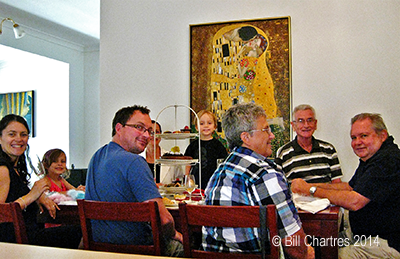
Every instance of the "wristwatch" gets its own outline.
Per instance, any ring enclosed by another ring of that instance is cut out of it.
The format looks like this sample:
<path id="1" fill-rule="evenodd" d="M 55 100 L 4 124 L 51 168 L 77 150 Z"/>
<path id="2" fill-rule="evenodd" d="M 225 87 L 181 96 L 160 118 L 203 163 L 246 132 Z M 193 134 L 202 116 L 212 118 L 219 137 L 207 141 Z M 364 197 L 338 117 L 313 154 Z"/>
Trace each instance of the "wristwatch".
<path id="1" fill-rule="evenodd" d="M 309 191 L 311 196 L 313 197 L 315 192 L 316 192 L 317 188 L 318 187 L 313 186 L 311 187 L 310 187 Z"/>

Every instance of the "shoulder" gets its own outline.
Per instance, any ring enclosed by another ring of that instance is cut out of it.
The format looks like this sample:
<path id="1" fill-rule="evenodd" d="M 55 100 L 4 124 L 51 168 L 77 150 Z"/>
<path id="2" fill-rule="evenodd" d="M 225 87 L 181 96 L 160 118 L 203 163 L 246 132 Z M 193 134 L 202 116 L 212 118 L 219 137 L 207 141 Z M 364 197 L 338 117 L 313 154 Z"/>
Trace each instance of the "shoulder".
<path id="1" fill-rule="evenodd" d="M 256 153 L 252 152 L 253 153 L 240 152 L 242 153 L 237 154 L 239 159 L 236 166 L 244 168 L 244 177 L 251 179 L 251 181 L 257 181 L 261 179 L 274 178 L 285 179 L 281 171 L 277 170 L 276 166 L 272 161 L 265 160 L 260 157 L 258 157 Z"/>
<path id="2" fill-rule="evenodd" d="M 134 164 L 142 164 L 148 166 L 146 161 L 144 157 L 140 156 L 139 154 L 135 154 L 127 151 L 117 144 L 113 142 L 108 143 L 110 144 L 105 145 L 96 152 L 93 156 L 89 164 L 89 169 L 91 168 L 108 167 L 116 165 L 118 167 L 122 167 L 124 168 L 132 166 Z"/>
<path id="3" fill-rule="evenodd" d="M 11 165 L 9 159 L 6 158 L 0 155 L 0 166 L 4 166 L 9 167 Z"/>
<path id="4" fill-rule="evenodd" d="M 50 178 L 46 175 L 46 176 L 39 180 L 40 181 L 45 182 L 47 184 L 51 184 L 52 182 Z"/>
<path id="5" fill-rule="evenodd" d="M 294 150 L 294 145 L 296 140 L 293 140 L 289 142 L 280 147 L 277 151 L 277 156 L 279 156 L 279 157 L 285 154 L 286 153 Z"/>
<path id="6" fill-rule="evenodd" d="M 4 166 L 0 166 L 0 181 L 1 181 L 5 179 L 10 179 L 10 172 L 8 168 L 9 167 Z"/>
<path id="7" fill-rule="evenodd" d="M 318 139 L 315 139 L 315 140 L 318 144 L 320 148 L 327 149 L 329 149 L 335 151 L 335 147 L 333 146 L 334 145 L 326 141 Z"/>
<path id="8" fill-rule="evenodd" d="M 214 145 L 220 149 L 222 149 L 226 150 L 226 149 L 223 143 L 219 140 L 215 138 L 214 138 L 211 140 L 213 144 Z"/>

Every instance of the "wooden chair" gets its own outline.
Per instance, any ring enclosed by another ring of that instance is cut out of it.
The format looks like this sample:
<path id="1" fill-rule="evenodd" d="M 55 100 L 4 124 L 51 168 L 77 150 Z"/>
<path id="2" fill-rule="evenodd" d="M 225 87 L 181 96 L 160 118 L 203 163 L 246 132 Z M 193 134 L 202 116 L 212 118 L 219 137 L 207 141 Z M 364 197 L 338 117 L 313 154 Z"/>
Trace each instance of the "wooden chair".
<path id="1" fill-rule="evenodd" d="M 157 203 L 155 201 L 139 203 L 127 202 L 106 202 L 83 200 L 78 200 L 78 207 L 82 231 L 84 249 L 91 250 L 114 252 L 155 255 L 161 255 L 162 248 L 161 239 L 161 222 Z M 91 220 L 107 220 L 116 221 L 139 222 L 150 222 L 151 224 L 154 245 L 125 245 L 97 242 L 93 240 Z"/>
<path id="2" fill-rule="evenodd" d="M 229 227 L 240 228 L 260 228 L 261 224 L 260 215 L 260 206 L 223 206 L 193 205 L 180 203 L 179 208 L 181 220 L 181 225 L 185 257 L 202 258 L 216 258 L 220 259 L 229 258 L 263 258 L 262 254 L 228 253 L 203 251 L 192 247 L 193 241 L 193 234 L 201 230 L 201 226 Z M 269 231 L 269 237 L 278 236 L 276 209 L 275 205 L 267 205 L 266 220 L 265 226 Z M 270 245 L 270 253 L 266 254 L 264 258 L 279 258 L 279 246 Z M 268 241 L 268 237 L 266 237 L 267 243 Z"/>
<path id="3" fill-rule="evenodd" d="M 24 220 L 21 209 L 20 204 L 16 202 L 11 202 L 13 203 L 0 203 L 0 221 L 1 223 L 6 222 L 13 223 L 16 242 L 22 244 L 29 244 Z"/>

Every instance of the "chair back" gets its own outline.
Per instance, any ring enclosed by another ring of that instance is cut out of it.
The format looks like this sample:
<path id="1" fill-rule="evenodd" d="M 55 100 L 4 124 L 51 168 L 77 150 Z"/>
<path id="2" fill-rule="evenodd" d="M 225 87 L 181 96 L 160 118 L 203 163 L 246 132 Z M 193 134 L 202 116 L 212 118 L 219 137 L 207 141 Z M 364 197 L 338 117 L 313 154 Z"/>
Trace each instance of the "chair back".
<path id="1" fill-rule="evenodd" d="M 181 222 L 181 226 L 184 243 L 183 242 L 185 257 L 202 258 L 208 258 L 212 257 L 221 259 L 226 258 L 279 258 L 279 246 L 270 245 L 270 252 L 264 255 L 260 254 L 235 253 L 212 252 L 200 250 L 191 246 L 194 241 L 193 238 L 193 233 L 200 231 L 202 226 L 224 227 L 241 228 L 260 228 L 262 219 L 266 221 L 265 225 L 269 231 L 263 231 L 269 234 L 270 239 L 274 236 L 278 236 L 276 209 L 275 205 L 268 205 L 265 218 L 262 216 L 260 221 L 260 206 L 221 206 L 199 205 L 192 205 L 183 203 L 179 203 L 179 207 Z"/>
<path id="2" fill-rule="evenodd" d="M 24 220 L 21 209 L 20 204 L 16 202 L 11 202 L 13 203 L 0 203 L 0 223 L 6 222 L 13 223 L 16 242 L 22 244 L 29 244 Z"/>
<path id="3" fill-rule="evenodd" d="M 139 203 L 140 202 L 104 202 L 100 201 L 78 200 L 78 206 L 82 232 L 84 249 L 91 250 L 126 253 L 154 255 L 161 255 L 162 248 L 161 239 L 161 221 L 157 203 L 155 201 Z M 127 221 L 128 222 L 150 222 L 153 236 L 153 245 L 127 245 L 96 242 L 93 239 L 91 220 Z"/>

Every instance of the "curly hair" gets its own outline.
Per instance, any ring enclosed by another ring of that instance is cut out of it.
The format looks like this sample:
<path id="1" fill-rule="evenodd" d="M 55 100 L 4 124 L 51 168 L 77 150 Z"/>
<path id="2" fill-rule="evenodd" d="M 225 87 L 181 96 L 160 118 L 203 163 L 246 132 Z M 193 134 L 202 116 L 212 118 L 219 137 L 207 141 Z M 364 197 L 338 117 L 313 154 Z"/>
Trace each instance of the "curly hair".
<path id="1" fill-rule="evenodd" d="M 241 103 L 233 106 L 228 109 L 224 114 L 222 120 L 222 125 L 230 150 L 243 144 L 241 137 L 241 132 L 248 132 L 255 129 L 257 119 L 261 117 L 268 117 L 262 107 L 253 103 Z"/>

